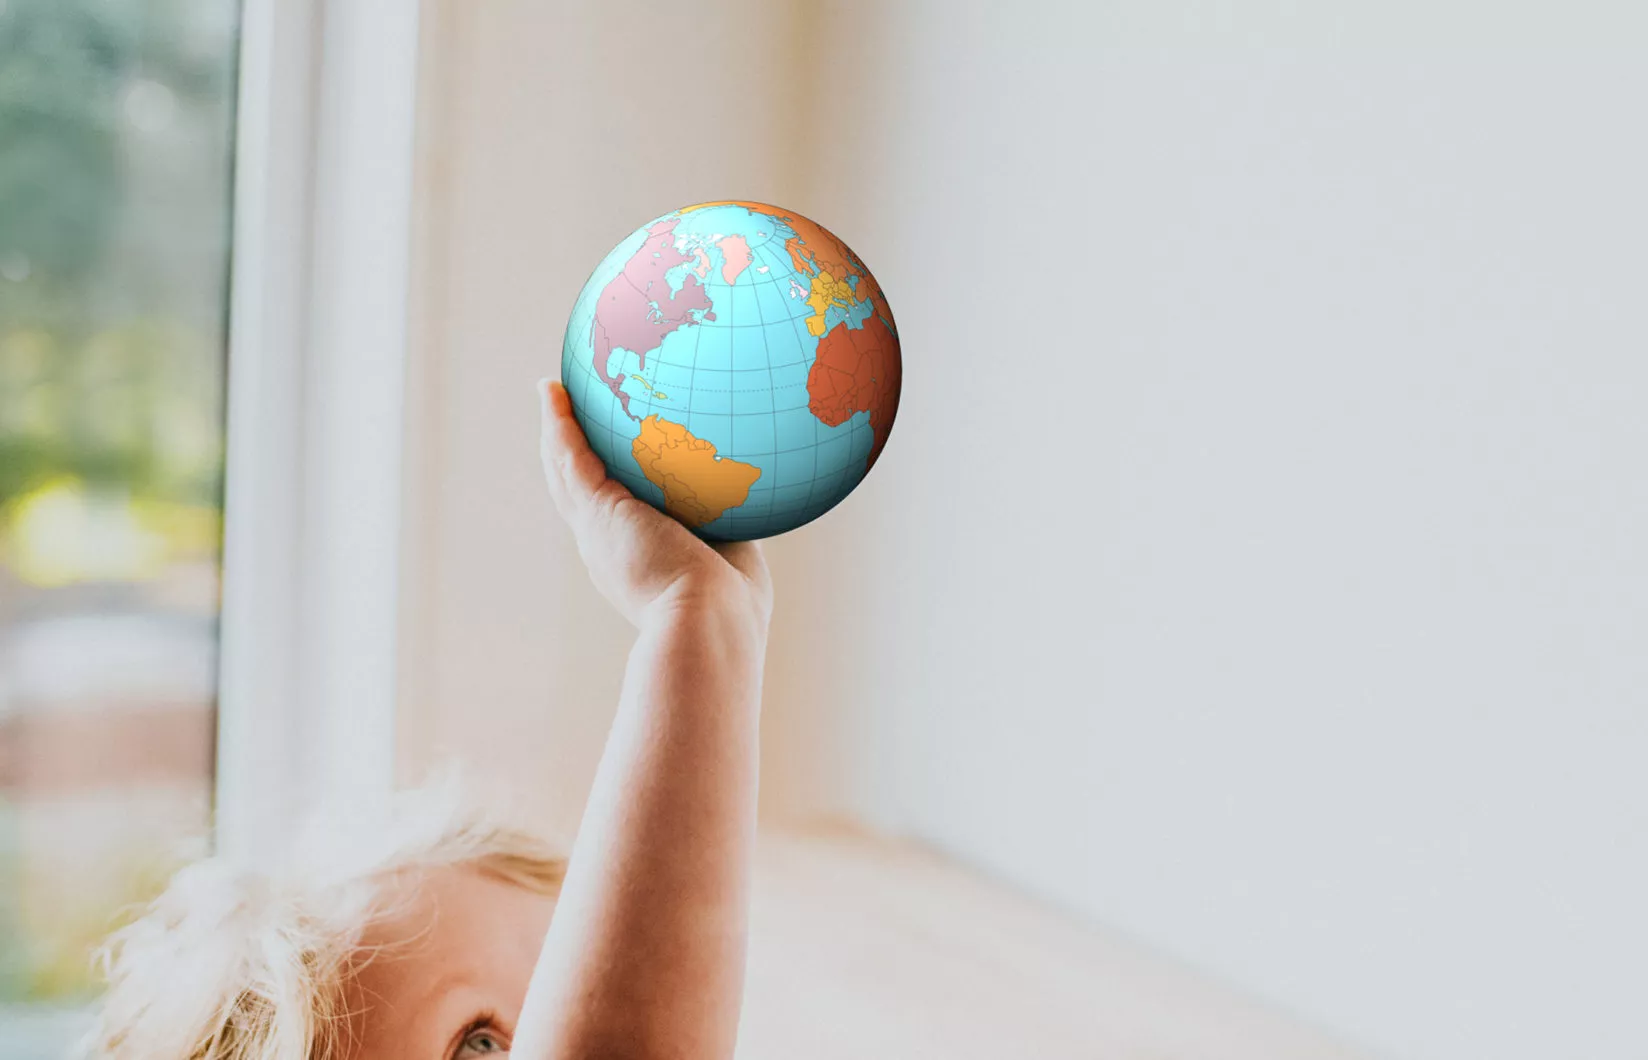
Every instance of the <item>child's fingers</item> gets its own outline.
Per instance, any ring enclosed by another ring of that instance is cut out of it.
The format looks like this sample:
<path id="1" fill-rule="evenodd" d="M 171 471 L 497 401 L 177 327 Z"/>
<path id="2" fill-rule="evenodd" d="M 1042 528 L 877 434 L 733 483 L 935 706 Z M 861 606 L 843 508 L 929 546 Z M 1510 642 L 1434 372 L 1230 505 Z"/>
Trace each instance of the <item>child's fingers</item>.
<path id="1" fill-rule="evenodd" d="M 580 518 L 586 515 L 597 492 L 606 480 L 605 467 L 589 446 L 573 415 L 568 394 L 559 381 L 540 381 L 539 391 L 542 419 L 540 449 L 547 486 L 559 510 L 569 519 Z"/>
<path id="2" fill-rule="evenodd" d="M 560 447 L 555 430 L 555 414 L 552 409 L 553 382 L 541 379 L 537 385 L 541 417 L 540 430 L 540 458 L 546 486 L 558 510 L 566 519 L 571 517 L 571 503 L 564 474 L 561 470 L 561 460 Z"/>

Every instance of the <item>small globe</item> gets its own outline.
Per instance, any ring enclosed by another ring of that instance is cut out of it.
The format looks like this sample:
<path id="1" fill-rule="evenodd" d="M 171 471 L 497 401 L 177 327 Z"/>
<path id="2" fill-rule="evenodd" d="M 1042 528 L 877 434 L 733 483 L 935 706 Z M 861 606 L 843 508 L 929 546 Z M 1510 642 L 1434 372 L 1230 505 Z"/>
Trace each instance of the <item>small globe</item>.
<path id="1" fill-rule="evenodd" d="M 564 340 L 562 375 L 577 420 L 612 476 L 707 540 L 749 540 L 773 536 L 806 524 L 838 505 L 863 479 L 884 448 L 898 405 L 902 372 L 898 333 L 885 296 L 863 261 L 825 228 L 792 211 L 752 202 L 725 201 L 685 207 L 655 219 L 624 240 L 596 267 L 573 309 Z"/>

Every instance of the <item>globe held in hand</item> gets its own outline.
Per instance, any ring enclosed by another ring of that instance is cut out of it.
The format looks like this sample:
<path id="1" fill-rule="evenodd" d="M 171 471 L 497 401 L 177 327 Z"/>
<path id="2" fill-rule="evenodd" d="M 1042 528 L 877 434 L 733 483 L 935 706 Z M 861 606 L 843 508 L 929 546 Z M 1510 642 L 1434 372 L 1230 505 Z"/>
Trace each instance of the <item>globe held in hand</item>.
<path id="1" fill-rule="evenodd" d="M 863 261 L 829 231 L 795 212 L 753 202 L 725 201 L 688 206 L 656 218 L 618 245 L 591 275 L 571 315 L 564 342 L 562 374 L 576 418 L 610 473 L 639 496 L 709 540 L 748 540 L 774 536 L 812 521 L 838 504 L 857 486 L 880 455 L 896 414 L 902 377 L 898 332 L 885 296 Z"/>

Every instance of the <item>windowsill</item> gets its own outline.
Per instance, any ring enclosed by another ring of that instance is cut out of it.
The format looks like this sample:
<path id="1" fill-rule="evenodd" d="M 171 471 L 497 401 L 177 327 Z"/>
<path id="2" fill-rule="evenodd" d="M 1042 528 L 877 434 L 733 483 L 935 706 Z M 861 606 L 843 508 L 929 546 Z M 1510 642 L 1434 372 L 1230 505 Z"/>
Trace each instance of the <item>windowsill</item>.
<path id="1" fill-rule="evenodd" d="M 842 829 L 767 834 L 762 838 L 752 919 L 752 945 L 740 1060 L 841 1060 L 892 1055 L 909 1060 L 997 1060 L 1005 1056 L 1177 1060 L 1357 1060 L 1362 1054 L 1236 990 L 1130 942 L 1016 894 L 919 846 Z"/>

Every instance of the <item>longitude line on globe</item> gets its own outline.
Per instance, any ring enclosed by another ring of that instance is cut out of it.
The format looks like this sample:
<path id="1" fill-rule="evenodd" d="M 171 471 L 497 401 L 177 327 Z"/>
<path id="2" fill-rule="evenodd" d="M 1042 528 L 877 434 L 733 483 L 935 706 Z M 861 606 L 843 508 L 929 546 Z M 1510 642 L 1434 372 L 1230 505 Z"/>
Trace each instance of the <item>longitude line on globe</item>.
<path id="1" fill-rule="evenodd" d="M 690 325 L 695 328 L 691 363 L 689 367 L 689 377 L 687 391 L 687 406 L 682 414 L 683 424 L 690 424 L 693 404 L 696 372 L 696 363 L 698 359 L 699 349 L 703 334 L 701 321 Z M 716 311 L 712 300 L 710 312 Z"/>
<path id="2" fill-rule="evenodd" d="M 813 494 L 818 480 L 817 465 L 818 430 L 820 422 L 815 414 L 812 418 L 814 427 L 814 443 L 811 449 L 814 457 L 813 476 L 807 481 L 808 491 L 800 511 L 809 511 L 813 502 Z M 805 357 L 806 341 L 801 331 L 799 322 L 810 313 L 797 316 L 790 316 L 789 321 L 796 334 L 800 348 L 803 352 L 803 362 L 810 372 L 812 366 L 816 361 L 816 349 L 811 359 Z M 804 407 L 810 408 L 810 401 Z"/>
<path id="3" fill-rule="evenodd" d="M 765 323 L 765 316 L 757 300 L 756 304 L 758 320 L 762 323 L 761 335 L 763 343 L 763 347 L 767 362 L 771 395 L 776 399 L 777 392 L 776 381 L 772 376 L 771 351 Z M 802 505 L 802 511 L 807 510 L 811 506 L 817 470 L 816 455 L 817 440 L 816 417 L 814 417 L 814 444 L 811 450 L 813 457 L 813 470 L 807 484 L 807 496 Z M 772 413 L 774 436 L 774 448 L 777 449 L 777 439 L 778 427 L 776 415 L 776 400 L 774 399 Z M 774 466 L 776 471 L 778 464 L 775 453 Z"/>

